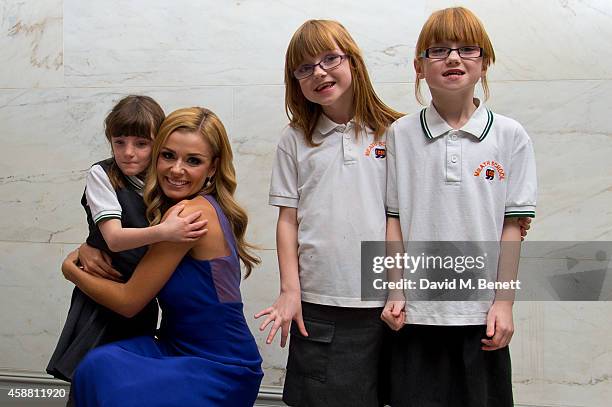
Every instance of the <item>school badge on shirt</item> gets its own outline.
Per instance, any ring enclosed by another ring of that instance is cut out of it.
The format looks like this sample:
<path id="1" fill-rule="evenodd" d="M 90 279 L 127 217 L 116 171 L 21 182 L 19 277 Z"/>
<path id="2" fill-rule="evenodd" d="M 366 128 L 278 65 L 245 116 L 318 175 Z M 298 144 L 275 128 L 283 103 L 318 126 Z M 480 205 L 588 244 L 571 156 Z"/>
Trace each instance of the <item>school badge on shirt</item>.
<path id="1" fill-rule="evenodd" d="M 385 159 L 386 157 L 386 148 L 385 143 L 384 141 L 380 141 L 378 142 L 374 142 L 369 145 L 366 149 L 364 153 L 365 156 L 374 158 L 379 159 Z"/>
<path id="2" fill-rule="evenodd" d="M 502 181 L 507 177 L 504 170 L 502 164 L 492 160 L 482 162 L 474 171 L 473 175 L 477 177 L 482 177 L 486 180 L 491 181 L 497 180 Z"/>

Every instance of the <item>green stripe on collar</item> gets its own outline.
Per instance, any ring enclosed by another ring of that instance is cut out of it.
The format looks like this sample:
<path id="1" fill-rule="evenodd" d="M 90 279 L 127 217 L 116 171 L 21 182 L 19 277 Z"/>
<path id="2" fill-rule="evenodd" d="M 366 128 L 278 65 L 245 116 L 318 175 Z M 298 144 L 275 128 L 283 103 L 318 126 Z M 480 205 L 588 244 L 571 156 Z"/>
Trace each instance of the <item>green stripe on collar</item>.
<path id="1" fill-rule="evenodd" d="M 142 190 L 144 186 L 144 181 L 135 176 L 126 176 L 127 179 L 130 184 L 137 190 Z"/>
<path id="2" fill-rule="evenodd" d="M 493 118 L 493 113 L 489 110 L 487 108 L 487 123 L 483 132 L 479 138 L 480 141 L 484 140 L 488 134 L 492 126 L 494 117 Z"/>
<path id="3" fill-rule="evenodd" d="M 423 108 L 421 112 L 420 113 L 420 123 L 425 136 L 426 137 L 430 139 L 434 139 L 433 138 L 427 124 L 425 116 L 426 112 L 426 108 Z"/>

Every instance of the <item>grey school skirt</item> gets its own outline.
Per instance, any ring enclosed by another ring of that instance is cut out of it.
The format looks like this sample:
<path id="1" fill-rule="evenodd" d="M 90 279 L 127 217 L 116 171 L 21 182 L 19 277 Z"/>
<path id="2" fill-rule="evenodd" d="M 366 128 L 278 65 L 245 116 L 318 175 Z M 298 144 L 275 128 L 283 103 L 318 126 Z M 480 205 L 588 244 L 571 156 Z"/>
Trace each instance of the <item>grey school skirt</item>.
<path id="1" fill-rule="evenodd" d="M 302 336 L 294 323 L 292 323 L 286 376 L 283 393 L 283 401 L 290 406 L 343 406 L 376 407 L 384 405 L 388 398 L 388 382 L 389 362 L 385 353 L 388 336 L 391 332 L 380 318 L 382 308 L 351 308 L 328 306 L 302 302 L 302 311 L 308 337 Z"/>
<path id="2" fill-rule="evenodd" d="M 481 339 L 485 338 L 486 326 L 481 325 L 469 326 L 449 326 L 407 325 L 394 336 L 392 347 L 391 372 L 391 406 L 396 407 L 513 407 L 510 354 L 508 347 L 493 351 L 481 351 Z"/>
<path id="3" fill-rule="evenodd" d="M 158 309 L 156 300 L 151 301 L 142 311 L 132 318 L 125 318 L 98 304 L 80 290 L 75 287 L 72 294 L 71 303 L 66 320 L 56 347 L 46 369 L 47 373 L 59 379 L 70 382 L 77 366 L 87 353 L 92 349 L 105 343 L 142 335 L 154 335 L 157 322 Z"/>

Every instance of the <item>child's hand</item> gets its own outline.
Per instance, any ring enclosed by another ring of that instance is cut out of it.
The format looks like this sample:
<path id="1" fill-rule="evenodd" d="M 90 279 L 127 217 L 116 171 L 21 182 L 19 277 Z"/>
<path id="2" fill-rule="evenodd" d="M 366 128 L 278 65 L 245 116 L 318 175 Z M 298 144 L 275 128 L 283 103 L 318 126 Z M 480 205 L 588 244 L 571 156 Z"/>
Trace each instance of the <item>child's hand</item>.
<path id="1" fill-rule="evenodd" d="M 404 326 L 406 315 L 404 308 L 405 306 L 405 300 L 393 300 L 389 299 L 386 303 L 384 308 L 381 314 L 381 318 L 393 331 L 398 331 Z"/>
<path id="2" fill-rule="evenodd" d="M 184 205 L 178 205 L 170 210 L 165 220 L 159 225 L 163 228 L 162 235 L 162 241 L 179 242 L 190 242 L 198 239 L 205 234 L 208 230 L 203 228 L 207 225 L 208 220 L 202 220 L 198 221 L 202 213 L 200 210 L 184 217 L 179 216 L 184 209 Z"/>
<path id="3" fill-rule="evenodd" d="M 114 281 L 123 282 L 122 275 L 112 267 L 112 262 L 110 257 L 106 253 L 99 250 L 84 243 L 76 251 L 79 261 L 84 271 L 94 276 L 108 279 Z"/>
<path id="4" fill-rule="evenodd" d="M 522 217 L 518 219 L 518 223 L 520 227 L 521 237 L 521 241 L 523 241 L 527 235 L 527 232 L 530 228 L 530 224 L 532 220 L 530 217 Z"/>
<path id="5" fill-rule="evenodd" d="M 496 350 L 504 347 L 509 344 L 514 332 L 512 309 L 512 302 L 508 301 L 498 301 L 493 303 L 487 315 L 487 327 L 486 334 L 490 339 L 482 339 L 481 341 L 484 345 L 481 350 L 489 351 Z"/>
<path id="6" fill-rule="evenodd" d="M 267 344 L 271 344 L 279 328 L 281 328 L 281 339 L 280 346 L 285 347 L 291 323 L 295 321 L 302 336 L 308 336 L 304 323 L 302 315 L 301 302 L 301 297 L 299 291 L 295 293 L 281 293 L 273 305 L 255 314 L 256 319 L 264 315 L 268 315 L 260 327 L 260 331 L 264 331 L 267 325 L 274 321 L 266 341 Z"/>
<path id="7" fill-rule="evenodd" d="M 73 250 L 75 251 L 70 252 L 63 262 L 61 268 L 63 274 L 65 279 L 69 281 L 74 283 L 75 277 L 79 271 L 79 267 L 77 264 L 79 260 L 78 255 L 78 250 Z"/>

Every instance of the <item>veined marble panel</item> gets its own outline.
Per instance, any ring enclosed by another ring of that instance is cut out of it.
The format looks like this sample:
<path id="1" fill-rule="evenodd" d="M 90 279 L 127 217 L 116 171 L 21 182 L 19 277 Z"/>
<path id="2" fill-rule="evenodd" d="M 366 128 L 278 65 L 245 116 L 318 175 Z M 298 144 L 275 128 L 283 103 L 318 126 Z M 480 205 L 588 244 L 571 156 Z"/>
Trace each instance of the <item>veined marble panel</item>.
<path id="1" fill-rule="evenodd" d="M 610 332 L 609 316 L 612 309 L 611 302 L 582 303 L 578 302 L 516 302 L 515 307 L 515 334 L 510 346 L 513 366 L 513 380 L 515 400 L 518 404 L 533 405 L 576 406 L 607 406 L 612 395 L 610 381 L 612 361 L 612 351 L 609 340 Z"/>
<path id="2" fill-rule="evenodd" d="M 79 151 L 89 151 L 85 140 L 80 140 L 77 134 L 70 134 L 68 98 L 63 90 L 4 90 L 0 92 L 0 120 L 2 127 L 0 138 L 3 147 L 4 157 L 0 165 L 0 209 L 4 215 L 0 232 L 0 241 L 20 241 L 49 242 L 55 239 L 63 240 L 67 234 L 77 235 L 80 241 L 84 236 L 84 230 L 73 223 L 72 219 L 78 207 L 82 189 L 78 184 L 83 179 L 85 166 L 79 162 Z"/>
<path id="3" fill-rule="evenodd" d="M 263 359 L 263 367 L 265 374 L 262 385 L 282 386 L 284 379 L 288 345 L 284 349 L 280 347 L 280 329 L 278 332 L 273 343 L 269 345 L 265 342 L 271 326 L 268 326 L 264 332 L 258 330 L 265 317 L 254 319 L 256 313 L 272 305 L 278 296 L 280 286 L 276 250 L 257 251 L 262 260 L 262 264 L 254 270 L 251 276 L 242 282 L 241 289 L 243 297 L 245 318 L 254 336 Z"/>
<path id="4" fill-rule="evenodd" d="M 544 133 L 573 134 L 579 141 L 584 136 L 591 134 L 607 135 L 612 134 L 612 123 L 609 119 L 612 114 L 611 94 L 612 90 L 612 80 L 579 80 L 575 81 L 557 80 L 548 80 L 544 81 L 495 81 L 490 84 L 491 95 L 487 105 L 493 110 L 518 120 L 530 132 Z"/>
<path id="5" fill-rule="evenodd" d="M 238 181 L 237 197 L 240 203 L 248 210 L 249 218 L 248 237 L 255 243 L 266 249 L 276 249 L 275 234 L 277 209 L 268 205 L 268 198 L 270 178 L 277 144 L 283 131 L 287 125 L 288 119 L 284 111 L 284 85 L 271 85 L 269 86 L 252 86 L 236 87 L 235 92 L 234 114 L 236 126 L 231 136 Z"/>
<path id="6" fill-rule="evenodd" d="M 43 372 L 47 362 L 56 343 L 68 309 L 72 284 L 64 280 L 60 270 L 61 263 L 66 254 L 73 249 L 75 245 L 0 242 L 0 272 L 2 276 L 0 302 L 0 307 L 5 311 L 0 314 L 0 323 L 2 327 L 0 334 L 0 369 L 10 369 Z"/>
<path id="7" fill-rule="evenodd" d="M 351 3 L 351 12 L 343 10 L 331 18 L 336 19 L 343 23 L 352 35 L 363 54 L 372 82 L 389 83 L 414 81 L 413 59 L 416 42 L 421 26 L 420 22 L 426 19 L 425 9 L 426 1 L 417 1 L 403 2 L 399 1 L 379 2 L 374 3 L 366 1 Z M 347 5 L 340 2 L 342 9 Z M 352 11 L 356 9 L 356 14 Z"/>
<path id="8" fill-rule="evenodd" d="M 56 242 L 81 242 L 87 237 L 87 224 L 85 218 L 85 213 L 80 204 L 85 181 L 85 172 L 81 168 L 70 172 L 61 171 L 0 181 L 0 209 L 4 215 L 0 232 L 0 241 L 9 242 L 51 243 Z"/>
<path id="9" fill-rule="evenodd" d="M 612 163 L 612 123 L 612 49 L 601 45 L 612 35 L 612 3 L 606 0 L 480 1 L 417 0 L 407 3 L 394 0 L 345 2 L 317 0 L 305 3 L 244 0 L 232 2 L 178 0 L 172 4 L 158 0 L 93 2 L 31 0 L 12 2 L 0 0 L 0 46 L 7 60 L 0 68 L 0 141 L 4 155 L 0 165 L 0 260 L 0 307 L 11 311 L 0 314 L 0 368 L 42 372 L 56 342 L 67 311 L 72 287 L 58 272 L 62 257 L 85 237 L 86 225 L 79 201 L 84 184 L 84 172 L 92 162 L 108 157 L 109 147 L 103 135 L 102 120 L 118 98 L 130 93 L 145 93 L 157 99 L 168 113 L 177 108 L 196 105 L 212 108 L 223 120 L 232 141 L 239 184 L 237 196 L 250 213 L 249 241 L 261 245 L 262 264 L 242 286 L 246 317 L 264 357 L 265 385 L 282 385 L 287 351 L 266 343 L 252 314 L 272 304 L 278 294 L 278 273 L 274 237 L 276 209 L 267 205 L 269 178 L 276 144 L 286 121 L 283 103 L 283 69 L 285 49 L 294 30 L 308 18 L 332 18 L 343 22 L 363 50 L 370 75 L 382 100 L 397 110 L 415 114 L 421 107 L 414 100 L 412 59 L 418 32 L 431 11 L 455 4 L 467 5 L 483 20 L 496 49 L 498 61 L 489 73 L 492 95 L 488 105 L 495 111 L 521 121 L 534 141 L 540 182 L 537 216 L 529 235 L 529 240 L 612 240 Z M 517 403 L 532 405 L 608 406 L 611 396 L 610 303 L 517 303 L 515 307 L 516 334 L 512 344 L 515 396 Z"/>
<path id="10" fill-rule="evenodd" d="M 495 112 L 512 118 L 520 122 L 530 133 L 597 134 L 612 134 L 612 122 L 608 119 L 612 114 L 612 105 L 609 100 L 612 89 L 612 80 L 578 80 L 574 81 L 556 80 L 546 80 L 542 81 L 489 81 L 490 99 L 484 100 L 482 88 L 479 83 L 476 87 L 476 96 L 485 102 L 487 106 Z M 423 106 L 419 105 L 414 94 L 414 82 L 392 84 L 374 83 L 375 87 L 384 102 L 394 108 L 409 114 L 418 112 Z M 422 82 L 421 91 L 425 102 L 429 104 L 431 98 L 426 83 Z"/>
<path id="11" fill-rule="evenodd" d="M 608 119 L 612 113 L 609 95 L 612 90 L 612 81 L 552 81 L 548 82 L 509 82 L 493 83 L 491 87 L 492 96 L 488 104 L 494 111 L 516 119 L 525 127 L 533 141 L 536 154 L 539 187 L 537 215 L 529 238 L 536 240 L 612 240 L 612 213 L 609 208 L 612 197 L 612 164 L 609 158 L 612 153 L 612 125 Z"/>
<path id="12" fill-rule="evenodd" d="M 263 0 L 224 2 L 210 0 L 197 2 L 182 0 L 170 5 L 163 0 L 122 2 L 115 0 L 102 3 L 65 0 L 65 16 L 66 82 L 71 86 L 100 87 L 130 85 L 161 86 L 176 85 L 211 85 L 282 84 L 285 49 L 293 33 L 307 18 L 331 18 L 343 22 L 367 54 L 368 61 L 376 71 L 375 80 L 393 81 L 399 66 L 403 72 L 407 60 L 404 54 L 416 37 L 415 23 L 423 17 L 424 1 L 411 2 L 410 8 L 400 2 L 389 0 L 378 1 L 375 6 L 368 2 L 351 3 L 349 12 L 346 2 L 334 2 L 318 0 L 304 3 L 268 2 Z"/>
<path id="13" fill-rule="evenodd" d="M 63 40 L 62 21 L 63 15 L 62 0 L 31 0 L 21 1 L 1 0 L 0 5 L 0 48 L 3 54 L 3 62 L 0 66 L 0 88 L 25 88 L 58 87 L 63 85 Z"/>
<path id="14" fill-rule="evenodd" d="M 11 241 L 56 242 L 81 242 L 86 236 L 86 223 L 80 201 L 85 183 L 84 179 L 86 171 L 91 164 L 110 156 L 110 148 L 104 135 L 103 120 L 114 104 L 122 97 L 130 93 L 144 93 L 152 96 L 169 112 L 175 108 L 201 105 L 209 107 L 218 114 L 230 130 L 233 125 L 233 93 L 230 87 L 198 88 L 150 88 L 42 90 L 30 91 L 7 90 L 0 92 L 0 117 L 3 127 L 0 137 L 5 153 L 5 158 L 0 164 L 0 210 L 11 215 L 4 218 L 0 230 L 0 240 Z"/>
<path id="15" fill-rule="evenodd" d="M 395 110 L 405 114 L 411 114 L 418 113 L 423 107 L 416 100 L 414 93 L 414 82 L 401 82 L 399 83 L 374 83 L 374 87 L 378 95 L 384 103 Z"/>
<path id="16" fill-rule="evenodd" d="M 497 61 L 489 77 L 494 80 L 561 80 L 584 79 L 612 79 L 612 49 L 602 45 L 608 38 L 612 38 L 612 2 L 605 0 L 544 0 L 533 2 L 520 0 L 492 1 L 467 0 L 463 1 L 430 0 L 426 2 L 427 16 L 435 10 L 460 5 L 471 9 L 483 22 L 496 52 Z"/>
<path id="17" fill-rule="evenodd" d="M 231 87 L 150 87 L 141 86 L 137 87 L 105 88 L 100 89 L 74 88 L 66 90 L 68 97 L 68 108 L 70 115 L 70 122 L 69 131 L 81 138 L 86 138 L 92 152 L 86 164 L 88 166 L 96 160 L 102 159 L 108 156 L 110 152 L 110 147 L 105 137 L 103 123 L 106 116 L 117 102 L 122 98 L 130 94 L 140 94 L 150 96 L 156 100 L 164 110 L 167 115 L 179 108 L 195 106 L 207 107 L 216 113 L 221 119 L 226 127 L 231 127 L 233 122 L 233 92 Z"/>
<path id="18" fill-rule="evenodd" d="M 37 89 L 7 90 L 0 90 L 0 120 L 1 126 L 0 137 L 4 158 L 0 162 L 0 176 L 6 182 L 9 177 L 18 178 L 41 174 L 47 169 L 64 170 L 68 169 L 72 157 L 75 140 L 65 136 L 68 129 L 67 121 L 68 117 L 68 99 L 64 90 L 58 89 Z"/>
<path id="19" fill-rule="evenodd" d="M 158 88 L 142 87 L 133 90 L 127 89 L 132 93 L 144 94 L 153 97 L 162 107 L 167 115 L 180 108 L 192 107 L 196 106 L 210 109 L 218 116 L 223 123 L 231 139 L 232 130 L 235 125 L 233 108 L 234 91 L 232 87 L 218 86 L 220 87 L 162 87 Z"/>

